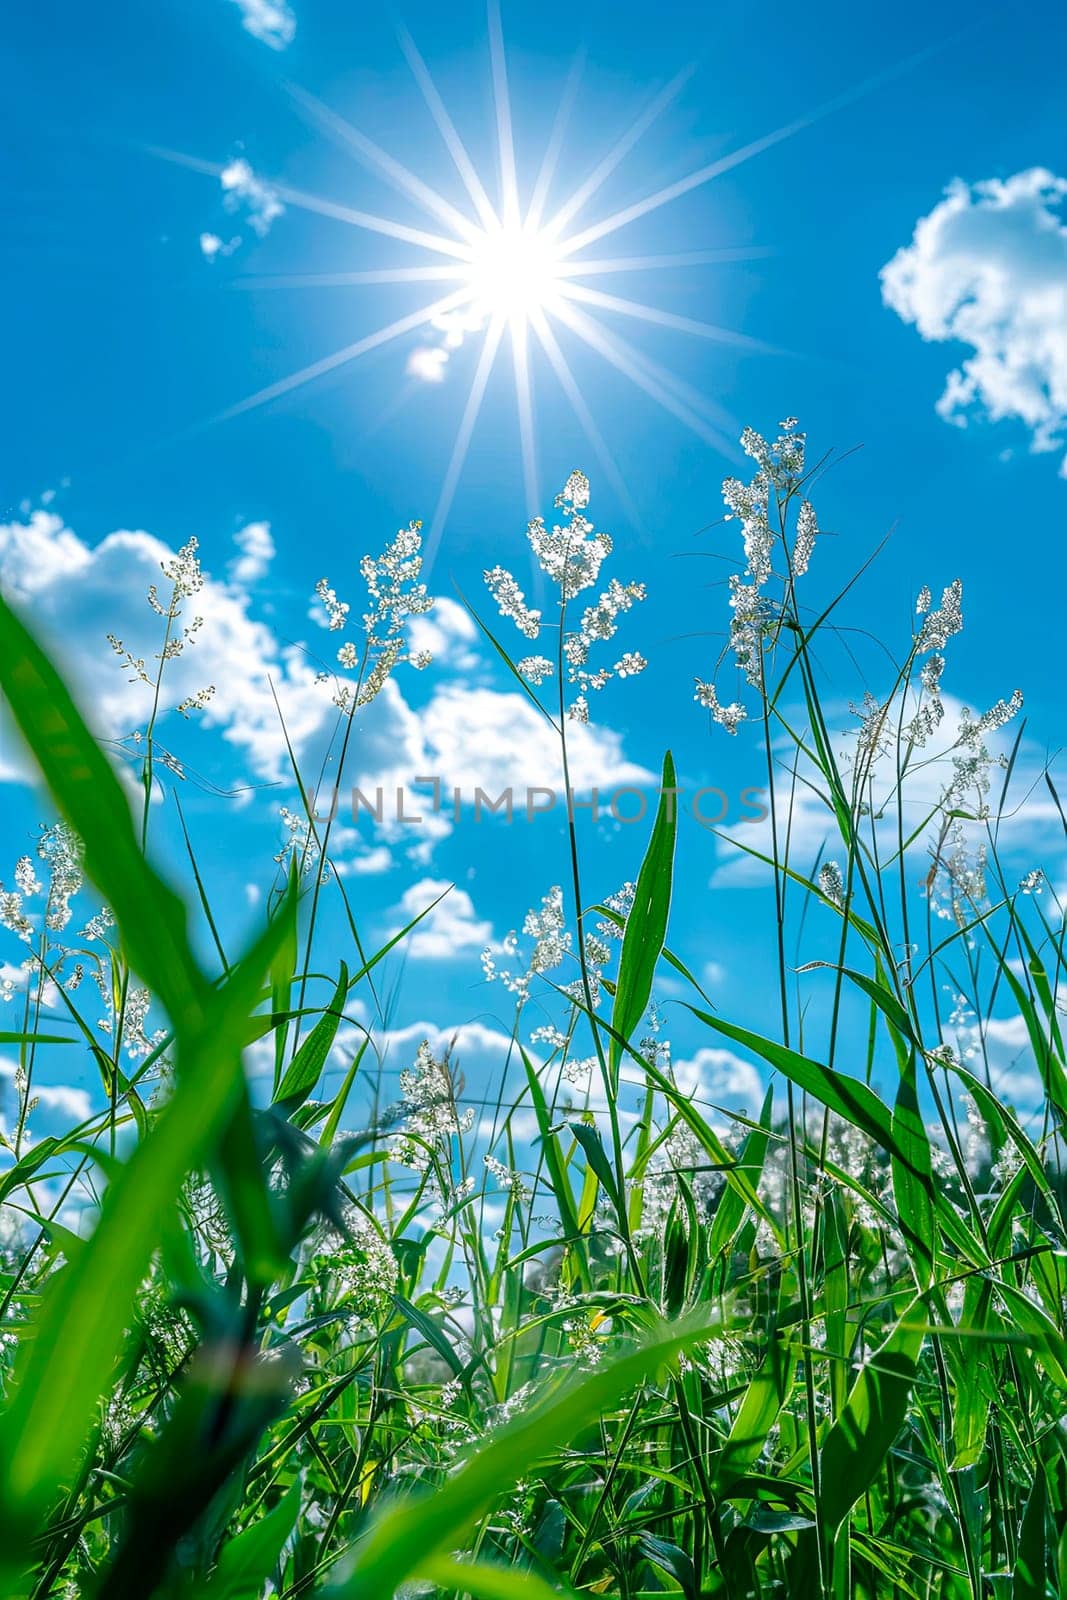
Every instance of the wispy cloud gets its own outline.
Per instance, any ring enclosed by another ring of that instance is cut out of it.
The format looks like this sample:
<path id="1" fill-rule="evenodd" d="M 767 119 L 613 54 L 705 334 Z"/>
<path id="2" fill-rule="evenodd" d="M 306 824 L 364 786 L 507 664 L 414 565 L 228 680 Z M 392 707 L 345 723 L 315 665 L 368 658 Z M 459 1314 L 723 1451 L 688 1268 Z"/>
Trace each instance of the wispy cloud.
<path id="1" fill-rule="evenodd" d="M 295 14 L 286 0 L 231 0 L 240 7 L 244 29 L 258 40 L 277 50 L 285 49 L 291 44 L 295 36 L 297 23 Z"/>
<path id="2" fill-rule="evenodd" d="M 265 237 L 274 221 L 283 214 L 285 208 L 274 188 L 265 180 L 258 176 L 245 158 L 238 157 L 226 165 L 220 174 L 220 181 L 224 194 L 224 205 L 229 212 L 243 217 L 256 236 Z"/>
<path id="3" fill-rule="evenodd" d="M 1004 180 L 989 179 L 970 185 L 957 179 L 948 187 L 944 200 L 917 222 L 912 242 L 897 253 L 881 272 L 883 300 L 928 341 L 954 341 L 971 347 L 974 353 L 950 372 L 936 409 L 945 420 L 963 428 L 973 416 L 1019 420 L 1030 430 L 1033 451 L 1054 451 L 1062 445 L 1067 419 L 1067 225 L 1063 216 L 1067 179 L 1035 167 Z M 1060 472 L 1067 477 L 1067 457 Z"/>
<path id="4" fill-rule="evenodd" d="M 254 522 L 248 524 L 238 531 L 233 540 L 241 554 L 229 564 L 229 574 L 232 581 L 239 585 L 244 586 L 257 581 L 265 575 L 275 554 L 275 546 L 268 522 Z"/>
<path id="5" fill-rule="evenodd" d="M 485 948 L 492 936 L 492 923 L 478 918 L 470 894 L 444 880 L 424 878 L 408 886 L 395 910 L 400 920 L 394 933 L 432 904 L 432 909 L 406 938 L 404 948 L 409 957 L 434 961 L 446 961 L 466 957 Z"/>

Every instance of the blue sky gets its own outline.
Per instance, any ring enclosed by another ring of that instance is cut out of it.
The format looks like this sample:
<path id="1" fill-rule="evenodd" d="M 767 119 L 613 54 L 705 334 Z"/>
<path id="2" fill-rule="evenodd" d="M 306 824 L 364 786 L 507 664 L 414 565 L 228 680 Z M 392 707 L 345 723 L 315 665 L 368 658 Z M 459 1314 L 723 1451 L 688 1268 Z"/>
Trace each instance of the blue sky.
<path id="1" fill-rule="evenodd" d="M 595 246 L 611 256 L 721 252 L 745 257 L 613 275 L 595 287 L 757 341 L 760 348 L 598 310 L 605 325 L 704 399 L 699 433 L 568 334 L 564 350 L 628 493 L 620 498 L 544 358 L 532 365 L 539 508 L 579 464 L 593 479 L 592 518 L 616 537 L 610 574 L 647 583 L 649 599 L 624 619 L 620 647 L 644 651 L 649 670 L 599 697 L 583 770 L 613 780 L 658 768 L 670 743 L 687 786 L 760 784 L 762 759 L 754 739 L 728 740 L 692 702 L 692 678 L 712 671 L 728 618 L 720 553 L 738 543 L 720 519 L 722 477 L 739 469 L 739 429 L 797 414 L 815 452 L 863 445 L 822 485 L 814 605 L 836 590 L 891 530 L 875 570 L 856 590 L 853 621 L 901 651 L 919 587 L 964 578 L 966 630 L 950 654 L 951 693 L 975 707 L 1024 689 L 1029 771 L 1058 745 L 1061 692 L 1059 621 L 1040 594 L 1062 579 L 1067 339 L 1062 177 L 1067 171 L 1060 69 L 1067 32 L 1060 9 L 901 5 L 889 15 L 824 2 L 813 7 L 655 8 L 585 5 L 506 6 L 503 15 L 520 187 L 529 193 L 576 55 L 584 64 L 551 195 L 561 204 L 677 72 L 692 75 L 588 205 L 594 222 L 799 119 L 811 123 Z M 321 576 L 360 609 L 359 559 L 414 516 L 431 527 L 482 341 L 476 329 L 438 367 L 439 383 L 411 374 L 414 351 L 443 347 L 441 331 L 416 330 L 270 403 L 219 419 L 249 396 L 412 311 L 443 288 L 412 283 L 285 287 L 251 279 L 356 272 L 428 259 L 424 252 L 286 202 L 271 220 L 262 193 L 299 191 L 426 228 L 427 218 L 301 114 L 291 86 L 311 93 L 457 205 L 467 198 L 400 51 L 393 12 L 314 1 L 196 0 L 193 4 L 23 7 L 8 28 L 5 108 L 12 139 L 5 273 L 9 404 L 0 496 L 0 574 L 52 633 L 112 734 L 143 720 L 103 636 L 150 620 L 141 597 L 161 554 L 195 535 L 217 591 L 222 644 L 195 647 L 220 670 L 213 727 L 167 724 L 163 739 L 216 786 L 243 794 L 225 802 L 187 778 L 179 792 L 233 937 L 258 914 L 246 885 L 268 885 L 281 805 L 295 798 L 258 701 L 267 668 L 293 676 L 311 752 L 320 731 L 300 674 L 337 644 L 308 615 Z M 481 983 L 479 944 L 502 936 L 567 868 L 556 818 L 453 828 L 412 859 L 405 839 L 364 836 L 349 856 L 387 865 L 347 877 L 370 935 L 389 932 L 419 886 L 453 883 L 470 898 L 408 964 L 395 1025 L 506 1019 L 506 996 Z M 367 729 L 361 771 L 393 774 L 417 753 L 467 778 L 542 780 L 549 758 L 514 713 L 513 688 L 454 607 L 441 607 L 443 659 L 421 677 L 405 669 Z M 430 589 L 455 601 L 458 586 L 493 621 L 480 572 L 500 562 L 529 584 L 524 475 L 507 350 L 495 366 L 440 538 Z M 686 818 L 671 944 L 714 978 L 729 1013 L 758 1022 L 769 891 L 725 880 L 717 843 Z M 498 183 L 485 10 L 474 5 L 405 7 L 403 16 L 491 194 Z M 586 824 L 589 892 L 604 895 L 637 872 L 645 830 Z M 12 856 L 30 847 L 42 809 L 10 744 L 0 791 Z M 839 705 L 879 687 L 879 654 L 863 642 L 825 663 Z M 257 577 L 240 578 L 235 534 L 267 523 L 275 555 Z M 1021 864 L 1051 843 L 1046 816 L 1016 842 Z M 977 354 L 977 376 L 952 405 L 950 373 Z M 178 864 L 172 808 L 161 806 L 156 838 Z M 233 193 L 235 162 L 267 191 Z M 961 260 L 980 289 L 953 297 Z M 892 285 L 881 270 L 912 248 Z M 1018 284 L 1019 307 L 989 284 Z"/>

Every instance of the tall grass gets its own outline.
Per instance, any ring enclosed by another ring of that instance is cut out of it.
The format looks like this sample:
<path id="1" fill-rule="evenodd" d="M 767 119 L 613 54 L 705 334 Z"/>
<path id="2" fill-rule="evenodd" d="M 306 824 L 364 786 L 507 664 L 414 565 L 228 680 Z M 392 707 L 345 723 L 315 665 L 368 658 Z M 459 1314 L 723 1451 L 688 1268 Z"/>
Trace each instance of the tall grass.
<path id="1" fill-rule="evenodd" d="M 774 443 L 745 434 L 756 476 L 724 491 L 743 541 L 720 680 L 741 683 L 738 700 L 699 680 L 697 697 L 729 734 L 752 724 L 767 760 L 768 827 L 736 845 L 767 873 L 777 988 L 762 998 L 763 1033 L 726 1020 L 692 977 L 710 953 L 668 944 L 677 826 L 672 755 L 644 857 L 622 896 L 590 895 L 573 820 L 558 889 L 526 920 L 533 954 L 497 953 L 486 969 L 513 991 L 516 1025 L 488 1154 L 451 1057 L 420 1048 L 390 1109 L 374 1089 L 384 1012 L 374 970 L 392 947 L 369 951 L 331 856 L 323 777 L 293 772 L 302 807 L 257 940 L 236 960 L 225 955 L 208 872 L 193 858 L 184 900 L 153 867 L 149 820 L 160 755 L 155 730 L 167 644 L 155 670 L 138 808 L 25 623 L 0 606 L 0 681 L 61 816 L 1 904 L 28 962 L 5 1045 L 20 1055 L 3 1199 L 0 1563 L 5 1594 L 122 1597 L 386 1596 L 711 1595 L 1037 1600 L 1067 1587 L 1067 1345 L 1060 1123 L 1067 1107 L 1061 1022 L 1064 927 L 1035 875 L 1010 881 L 1001 838 L 1022 740 L 997 754 L 1017 699 L 947 729 L 942 652 L 962 624 L 958 587 L 920 597 L 913 637 L 848 725 L 819 661 L 849 591 L 811 610 L 801 596 L 820 543 L 802 437 L 791 423 Z M 502 568 L 486 576 L 502 612 L 554 654 L 519 661 L 483 619 L 501 658 L 556 729 L 566 783 L 568 723 L 585 718 L 598 682 L 589 658 L 641 596 L 639 584 L 608 589 L 595 614 L 578 602 L 609 553 L 584 517 L 588 486 L 575 474 L 561 499 L 562 525 L 530 534 L 559 606 L 539 619 Z M 372 594 L 364 644 L 341 648 L 339 787 L 362 708 L 405 657 L 406 618 L 425 609 L 414 526 L 364 571 Z M 680 1087 L 648 1012 L 660 973 L 687 984 L 690 1025 L 762 1066 L 769 1091 L 754 1116 L 731 1115 Z M 98 1110 L 63 1135 L 34 1139 L 27 1128 L 44 1063 L 82 1050 L 99 1078 Z M 1006 1015 L 1025 1038 L 1039 1109 L 1003 1089 L 991 1050 Z M 199 570 L 187 546 L 159 611 L 172 642 Z M 80 941 L 65 929 L 83 870 L 108 908 Z M 273 1059 L 269 1105 L 254 1097 L 241 1055 L 255 1042 Z M 345 947 L 322 931 L 325 896 L 343 900 Z M 813 814 L 833 846 L 805 858 Z M 149 997 L 165 1029 L 145 1033 Z M 321 1087 L 340 1056 L 340 1086 Z"/>

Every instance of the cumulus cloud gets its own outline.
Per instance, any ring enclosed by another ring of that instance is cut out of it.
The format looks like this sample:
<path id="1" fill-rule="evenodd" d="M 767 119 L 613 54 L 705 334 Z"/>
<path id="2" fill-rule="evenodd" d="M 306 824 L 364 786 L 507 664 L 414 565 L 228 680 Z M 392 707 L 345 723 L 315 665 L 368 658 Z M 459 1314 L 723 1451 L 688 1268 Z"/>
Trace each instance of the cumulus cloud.
<path id="1" fill-rule="evenodd" d="M 296 30 L 296 17 L 287 0 L 231 0 L 240 7 L 244 29 L 257 39 L 276 50 L 283 50 L 293 42 Z"/>
<path id="2" fill-rule="evenodd" d="M 417 346 L 409 354 L 405 369 L 407 374 L 426 382 L 439 384 L 443 381 L 449 357 L 449 351 L 442 347 Z"/>
<path id="3" fill-rule="evenodd" d="M 100 734 L 121 739 L 143 724 L 152 697 L 147 685 L 130 679 L 108 642 L 107 631 L 121 639 L 125 648 L 154 668 L 162 641 L 161 622 L 145 600 L 149 585 L 167 586 L 160 567 L 175 557 L 171 547 L 145 531 L 116 530 L 91 548 L 51 512 L 37 510 L 25 521 L 0 526 L 0 585 L 30 610 L 34 622 L 65 663 L 82 705 L 91 709 Z M 271 682 L 277 690 L 297 750 L 326 726 L 330 711 L 328 690 L 316 682 L 316 671 L 296 648 L 281 648 L 269 627 L 249 615 L 249 596 L 241 587 L 208 579 L 196 597 L 185 602 L 186 618 L 204 617 L 195 641 L 166 666 L 161 704 L 164 713 L 209 684 L 217 690 L 200 716 L 234 745 L 255 776 L 273 780 L 285 774 L 287 755 Z M 5 738 L 0 778 L 24 775 Z"/>
<path id="4" fill-rule="evenodd" d="M 446 596 L 436 598 L 431 612 L 412 618 L 409 624 L 411 647 L 414 652 L 426 651 L 432 656 L 435 667 L 446 665 L 451 668 L 467 671 L 478 665 L 479 658 L 474 646 L 477 639 L 477 628 L 468 611 L 457 602 Z"/>
<path id="5" fill-rule="evenodd" d="M 989 179 L 970 185 L 958 179 L 947 188 L 943 201 L 917 222 L 912 242 L 899 250 L 881 272 L 883 300 L 928 341 L 962 343 L 974 353 L 950 372 L 936 410 L 949 422 L 964 427 L 972 416 L 1019 419 L 1030 431 L 1034 451 L 1053 451 L 1062 444 L 1067 421 L 1067 225 L 1064 215 L 1067 179 L 1035 167 L 1004 180 Z M 1067 476 L 1067 457 L 1060 470 Z"/>
<path id="6" fill-rule="evenodd" d="M 441 313 L 432 319 L 430 326 L 434 332 L 440 336 L 438 344 L 420 344 L 409 353 L 405 369 L 408 375 L 426 382 L 438 384 L 444 381 L 452 353 L 461 348 L 469 334 L 481 330 L 485 323 L 485 312 L 475 307 Z"/>
<path id="7" fill-rule="evenodd" d="M 241 554 L 229 564 L 229 575 L 232 581 L 240 585 L 247 585 L 257 581 L 265 575 L 275 554 L 275 546 L 268 522 L 254 522 L 246 525 L 235 534 L 234 542 Z"/>
<path id="8" fill-rule="evenodd" d="M 382 820 L 371 823 L 362 811 L 358 828 L 337 836 L 341 874 L 379 873 L 390 865 L 383 849 L 403 847 L 410 859 L 425 862 L 456 823 L 450 790 L 461 789 L 461 815 L 468 814 L 477 787 L 493 798 L 510 786 L 520 812 L 529 786 L 562 789 L 556 735 L 525 697 L 446 677 L 416 710 L 396 677 L 388 679 L 377 698 L 362 710 L 337 819 L 341 827 L 351 822 L 352 786 L 373 800 L 378 787 L 383 791 Z M 134 680 L 106 640 L 109 631 L 154 674 L 162 641 L 162 621 L 145 600 L 150 584 L 168 592 L 160 567 L 174 559 L 174 549 L 144 530 L 113 532 L 91 547 L 50 510 L 37 509 L 21 521 L 0 525 L 0 587 L 28 610 L 45 640 L 50 641 L 102 737 L 120 740 L 144 725 L 153 695 L 146 684 Z M 317 770 L 339 717 L 321 672 L 333 664 L 296 644 L 282 646 L 269 624 L 257 617 L 247 584 L 261 574 L 274 546 L 266 522 L 242 528 L 227 582 L 206 576 L 202 589 L 184 604 L 186 622 L 203 617 L 194 641 L 166 665 L 161 702 L 163 716 L 208 684 L 216 691 L 196 717 L 234 748 L 236 770 L 225 779 L 284 781 L 291 775 L 279 704 L 293 749 L 304 770 Z M 574 725 L 568 741 L 574 789 L 654 784 L 654 775 L 625 757 L 620 735 L 608 727 Z M 461 607 L 446 599 L 424 620 L 419 646 L 428 641 L 446 664 L 457 672 L 477 663 L 473 623 Z M 0 779 L 24 781 L 29 771 L 7 736 L 0 739 Z M 442 805 L 435 814 L 426 787 L 415 788 L 415 778 L 433 775 L 440 779 Z M 405 792 L 405 814 L 422 816 L 417 826 L 396 817 L 396 789 Z"/>
<path id="9" fill-rule="evenodd" d="M 53 1112 L 67 1124 L 79 1124 L 88 1119 L 92 1110 L 90 1097 L 86 1090 L 68 1085 L 52 1085 L 42 1084 L 35 1078 L 31 1094 L 38 1102 L 42 1113 Z M 16 1062 L 0 1058 L 0 1082 L 6 1085 L 13 1084 L 16 1071 Z"/>
<path id="10" fill-rule="evenodd" d="M 228 163 L 219 174 L 227 211 L 244 217 L 249 227 L 260 237 L 265 237 L 273 223 L 284 211 L 284 207 L 273 187 L 265 180 L 258 176 L 245 158 L 239 157 Z"/>
<path id="11" fill-rule="evenodd" d="M 928 850 L 937 833 L 944 790 L 954 776 L 953 748 L 965 709 L 963 700 L 942 690 L 943 725 L 910 766 L 903 788 L 904 823 L 910 834 L 916 829 L 910 848 L 915 858 L 929 866 Z M 1037 852 L 1038 860 L 1047 849 L 1058 849 L 1063 830 L 1056 804 L 1044 786 L 1044 753 L 1024 739 L 1015 757 L 1010 795 L 997 831 L 1001 851 Z M 843 850 L 834 820 L 818 791 L 821 786 L 813 769 L 800 767 L 802 781 L 794 791 L 791 784 L 779 784 L 776 797 L 779 844 L 788 831 L 791 864 L 797 871 L 808 872 L 821 852 L 831 860 Z M 731 836 L 721 834 L 716 840 L 717 865 L 710 880 L 712 887 L 765 886 L 771 869 L 746 850 L 770 857 L 773 851 L 772 821 L 768 816 L 738 825 Z M 895 846 L 898 789 L 895 760 L 891 751 L 876 755 L 870 766 L 870 800 L 887 852 Z M 851 726 L 835 740 L 837 760 L 847 775 L 856 759 L 858 722 L 852 717 Z M 1014 744 L 1015 723 L 983 734 L 983 740 L 992 757 L 1007 757 Z M 966 836 L 973 845 L 985 839 L 984 823 L 962 824 Z M 992 804 L 998 802 L 1003 773 L 995 764 L 992 769 Z"/>
<path id="12" fill-rule="evenodd" d="M 718 1047 L 702 1047 L 691 1057 L 674 1063 L 674 1076 L 679 1089 L 698 1103 L 710 1103 L 714 1105 L 731 1105 L 754 1115 L 758 1112 L 764 1095 L 764 1089 L 759 1073 L 754 1065 L 727 1049 Z"/>
<path id="13" fill-rule="evenodd" d="M 436 961 L 455 959 L 485 948 L 492 936 L 492 923 L 477 918 L 470 894 L 444 880 L 424 878 L 407 887 L 395 911 L 397 922 L 391 933 L 396 933 L 429 906 L 434 906 L 405 939 L 404 951 L 414 958 Z"/>
<path id="14" fill-rule="evenodd" d="M 241 241 L 239 236 L 225 242 L 220 236 L 212 232 L 205 231 L 199 235 L 199 245 L 202 255 L 209 261 L 231 255 L 239 246 Z"/>

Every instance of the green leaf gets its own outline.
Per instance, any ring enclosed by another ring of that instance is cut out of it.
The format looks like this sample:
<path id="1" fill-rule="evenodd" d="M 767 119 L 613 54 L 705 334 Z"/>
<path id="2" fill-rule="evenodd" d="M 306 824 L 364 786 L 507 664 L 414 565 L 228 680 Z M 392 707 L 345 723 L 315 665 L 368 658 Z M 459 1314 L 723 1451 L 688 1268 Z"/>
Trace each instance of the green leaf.
<path id="1" fill-rule="evenodd" d="M 73 1037 L 29 1032 L 20 1032 L 0 1031 L 0 1045 L 6 1046 L 19 1045 L 60 1045 L 77 1042 Z"/>
<path id="2" fill-rule="evenodd" d="M 329 1007 L 297 1050 L 274 1096 L 273 1103 L 287 1112 L 297 1109 L 311 1094 L 324 1068 L 338 1030 L 349 988 L 349 977 L 347 967 L 343 961 L 340 965 L 340 976 Z"/>
<path id="3" fill-rule="evenodd" d="M 0 1430 L 0 1558 L 14 1565 L 24 1552 L 35 1526 L 73 1465 L 95 1418 L 137 1291 L 159 1239 L 161 1220 L 174 1202 L 184 1175 L 207 1158 L 234 1111 L 243 1087 L 240 1052 L 246 1017 L 258 999 L 269 958 L 295 910 L 290 901 L 207 1008 L 202 1028 L 180 1039 L 176 1090 L 151 1132 L 118 1169 L 105 1194 L 98 1223 L 78 1256 L 52 1278 L 33 1341 L 24 1345 L 17 1363 L 13 1395 Z M 71 1330 L 77 1330 L 77 1359 L 71 1359 Z"/>
<path id="4" fill-rule="evenodd" d="M 637 879 L 634 900 L 626 922 L 611 1023 L 610 1066 L 613 1081 L 617 1082 L 622 1050 L 620 1040 L 629 1041 L 648 1007 L 655 970 L 664 947 L 671 899 L 674 851 L 677 825 L 676 775 L 670 750 L 664 758 L 660 799 L 649 845 Z"/>
<path id="5" fill-rule="evenodd" d="M 130 962 L 175 1021 L 202 1019 L 209 988 L 195 961 L 187 938 L 185 907 L 143 857 L 127 801 L 115 772 L 87 728 L 58 672 L 11 608 L 0 597 L 0 683 L 14 716 L 58 808 L 82 841 L 86 871 L 114 912 Z"/>
<path id="6" fill-rule="evenodd" d="M 621 1209 L 622 1202 L 615 1175 L 597 1129 L 590 1124 L 573 1121 L 567 1124 L 585 1154 L 589 1166 L 611 1200 L 617 1212 Z"/>
<path id="7" fill-rule="evenodd" d="M 550 1583 L 533 1572 L 479 1562 L 460 1561 L 443 1555 L 436 1555 L 419 1564 L 418 1573 L 438 1586 L 440 1591 L 474 1596 L 476 1600 L 561 1600 L 579 1600 L 576 1591 L 560 1579 Z"/>
<path id="8" fill-rule="evenodd" d="M 324 1592 L 346 1600 L 384 1600 L 415 1572 L 428 1572 L 429 1564 L 462 1543 L 467 1530 L 485 1508 L 492 1505 L 543 1458 L 549 1456 L 680 1351 L 712 1333 L 714 1326 L 706 1316 L 663 1328 L 646 1343 L 576 1381 L 566 1382 L 561 1391 L 512 1421 L 430 1495 L 413 1495 L 378 1515 L 357 1548 L 354 1565 L 348 1577 Z"/>
<path id="9" fill-rule="evenodd" d="M 6 1200 L 9 1195 L 34 1178 L 44 1164 L 62 1149 L 60 1142 L 51 1136 L 45 1136 L 36 1144 L 0 1178 L 0 1202 Z"/>
<path id="10" fill-rule="evenodd" d="M 646 1532 L 642 1532 L 637 1538 L 637 1548 L 647 1560 L 669 1574 L 677 1583 L 688 1600 L 695 1600 L 698 1592 L 693 1559 L 676 1545 Z"/>
<path id="11" fill-rule="evenodd" d="M 399 1313 L 431 1346 L 450 1368 L 456 1377 L 463 1378 L 465 1367 L 454 1346 L 442 1329 L 414 1304 L 399 1295 L 394 1295 L 393 1301 Z"/>
<path id="12" fill-rule="evenodd" d="M 871 1137 L 921 1183 L 925 1182 L 921 1159 L 916 1166 L 914 1149 L 900 1128 L 894 1129 L 893 1119 L 878 1096 L 865 1083 L 800 1054 L 783 1045 L 689 1006 L 694 1015 L 715 1031 L 731 1039 L 758 1055 L 791 1081 Z M 986 1254 L 946 1197 L 934 1190 L 939 1226 L 974 1265 L 989 1266 Z"/>
<path id="13" fill-rule="evenodd" d="M 276 1567 L 286 1543 L 295 1527 L 301 1504 L 302 1480 L 297 1477 L 274 1508 L 224 1544 L 216 1568 L 207 1581 L 198 1585 L 199 1600 L 257 1600 L 263 1593 L 266 1582 Z"/>
<path id="14" fill-rule="evenodd" d="M 1043 1465 L 1038 1461 L 1037 1470 L 1021 1526 L 1012 1587 L 1012 1600 L 1044 1600 L 1047 1592 L 1046 1573 L 1047 1562 L 1046 1529 L 1047 1481 Z"/>
<path id="15" fill-rule="evenodd" d="M 901 1319 L 869 1359 L 857 1378 L 842 1410 L 825 1437 L 820 1454 L 821 1506 L 825 1527 L 836 1530 L 855 1503 L 875 1481 L 903 1424 L 924 1336 L 924 1328 Z"/>
<path id="16" fill-rule="evenodd" d="M 891 1126 L 895 1142 L 905 1154 L 906 1160 L 894 1155 L 891 1160 L 894 1193 L 898 1216 L 918 1290 L 922 1292 L 930 1286 L 934 1276 L 936 1235 L 934 1189 L 929 1141 L 919 1108 L 916 1080 L 916 1057 L 913 1050 L 901 1075 Z"/>
<path id="17" fill-rule="evenodd" d="M 725 1498 L 737 1481 L 758 1458 L 770 1431 L 792 1391 L 797 1365 L 796 1349 L 792 1344 L 776 1340 L 770 1344 L 763 1362 L 749 1382 L 725 1443 L 712 1464 L 712 1480 L 717 1492 Z"/>

